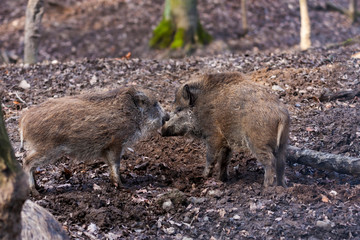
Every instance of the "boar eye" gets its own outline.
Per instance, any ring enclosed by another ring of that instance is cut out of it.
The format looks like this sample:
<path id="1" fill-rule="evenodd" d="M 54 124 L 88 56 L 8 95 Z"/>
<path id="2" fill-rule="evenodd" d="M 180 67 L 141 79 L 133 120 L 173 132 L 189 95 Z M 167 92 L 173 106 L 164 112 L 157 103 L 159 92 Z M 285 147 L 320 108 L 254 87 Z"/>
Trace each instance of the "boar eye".
<path id="1" fill-rule="evenodd" d="M 175 109 L 175 113 L 177 113 L 183 110 L 183 108 L 182 107 L 178 107 Z"/>

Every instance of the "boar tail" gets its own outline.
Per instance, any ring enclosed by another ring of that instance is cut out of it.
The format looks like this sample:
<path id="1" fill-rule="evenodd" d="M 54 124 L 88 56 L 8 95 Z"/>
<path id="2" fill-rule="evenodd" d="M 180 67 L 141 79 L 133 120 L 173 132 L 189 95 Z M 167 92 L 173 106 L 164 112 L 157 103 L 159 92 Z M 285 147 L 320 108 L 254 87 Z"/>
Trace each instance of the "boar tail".
<path id="1" fill-rule="evenodd" d="M 24 143 L 23 138 L 23 131 L 21 127 L 20 130 L 20 151 L 24 149 L 23 147 L 24 147 L 23 141 Z"/>
<path id="2" fill-rule="evenodd" d="M 283 141 L 284 137 L 286 137 L 284 133 L 284 128 L 285 130 L 286 123 L 285 123 L 281 121 L 280 121 L 278 125 L 277 138 L 277 143 L 276 148 L 278 149 L 283 145 Z"/>
<path id="3" fill-rule="evenodd" d="M 24 144 L 23 129 L 23 125 L 22 123 L 24 119 L 24 117 L 20 119 L 19 129 L 20 139 L 20 149 L 19 149 L 20 151 L 24 149 Z"/>

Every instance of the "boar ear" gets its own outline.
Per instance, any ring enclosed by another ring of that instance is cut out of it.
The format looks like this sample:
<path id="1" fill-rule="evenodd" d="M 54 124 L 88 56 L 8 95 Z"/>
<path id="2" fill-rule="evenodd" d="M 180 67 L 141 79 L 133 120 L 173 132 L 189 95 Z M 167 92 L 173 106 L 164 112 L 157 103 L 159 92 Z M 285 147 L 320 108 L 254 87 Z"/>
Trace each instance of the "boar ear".
<path id="1" fill-rule="evenodd" d="M 148 101 L 149 100 L 147 96 L 143 93 L 142 92 L 138 92 L 133 96 L 133 100 L 136 106 L 139 108 L 143 109 Z"/>
<path id="2" fill-rule="evenodd" d="M 183 98 L 188 101 L 190 107 L 194 106 L 196 98 L 195 92 L 194 90 L 196 89 L 192 89 L 188 84 L 185 84 L 183 88 Z"/>

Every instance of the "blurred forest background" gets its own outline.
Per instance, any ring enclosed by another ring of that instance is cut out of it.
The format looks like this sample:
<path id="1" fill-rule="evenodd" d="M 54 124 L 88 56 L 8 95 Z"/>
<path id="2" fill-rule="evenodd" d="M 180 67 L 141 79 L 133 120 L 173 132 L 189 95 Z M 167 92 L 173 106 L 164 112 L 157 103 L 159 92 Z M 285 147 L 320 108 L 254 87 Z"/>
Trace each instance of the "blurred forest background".
<path id="1" fill-rule="evenodd" d="M 132 57 L 139 58 L 161 58 L 169 56 L 162 51 L 149 49 L 149 43 L 153 31 L 163 16 L 164 0 L 67 0 L 63 1 L 45 1 L 45 9 L 42 22 L 39 50 L 39 61 L 50 60 L 67 61 L 82 58 L 117 58 L 125 56 L 130 52 Z M 242 24 L 241 0 L 198 0 L 198 10 L 200 21 L 206 31 L 212 36 L 213 40 L 207 47 L 198 48 L 193 54 L 202 56 L 226 53 L 250 53 L 287 51 L 298 48 L 300 37 L 300 12 L 298 0 L 280 1 L 250 0 L 246 1 L 247 11 L 248 32 L 245 34 Z M 334 10 L 333 6 L 343 9 L 349 9 L 349 0 L 316 0 L 308 2 L 308 8 L 311 25 L 311 39 L 313 47 L 323 47 L 353 38 L 360 34 L 359 22 L 353 23 L 346 15 Z M 16 62 L 23 58 L 25 16 L 27 0 L 2 0 L 0 11 L 0 51 L 6 51 L 10 61 Z"/>

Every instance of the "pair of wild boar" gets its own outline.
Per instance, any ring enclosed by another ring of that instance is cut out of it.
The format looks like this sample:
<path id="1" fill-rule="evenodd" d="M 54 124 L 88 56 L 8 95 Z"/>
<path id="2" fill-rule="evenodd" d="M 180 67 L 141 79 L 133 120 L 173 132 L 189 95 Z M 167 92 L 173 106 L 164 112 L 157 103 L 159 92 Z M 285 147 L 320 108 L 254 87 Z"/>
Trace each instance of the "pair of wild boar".
<path id="1" fill-rule="evenodd" d="M 226 182 L 228 175 L 227 167 L 232 150 L 238 150 L 245 147 L 252 152 L 265 169 L 264 186 L 276 185 L 285 186 L 284 175 L 285 159 L 289 128 L 289 115 L 284 105 L 274 96 L 269 93 L 266 88 L 246 79 L 244 75 L 237 73 L 219 73 L 204 75 L 182 85 L 176 92 L 173 113 L 169 116 L 151 95 L 131 87 L 113 90 L 105 93 L 95 93 L 49 100 L 26 111 L 20 118 L 20 128 L 21 144 L 25 139 L 28 151 L 23 163 L 24 170 L 29 174 L 30 188 L 35 191 L 36 182 L 33 175 L 33 171 L 36 167 L 55 161 L 64 155 L 85 161 L 103 158 L 109 166 L 111 179 L 115 186 L 121 186 L 119 169 L 121 157 L 124 149 L 150 132 L 160 128 L 163 136 L 172 136 L 187 135 L 203 139 L 206 144 L 206 163 L 203 176 L 211 176 L 214 165 L 218 163 L 220 171 L 219 178 Z"/>

